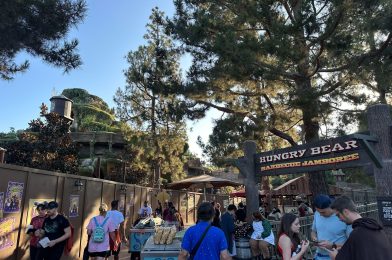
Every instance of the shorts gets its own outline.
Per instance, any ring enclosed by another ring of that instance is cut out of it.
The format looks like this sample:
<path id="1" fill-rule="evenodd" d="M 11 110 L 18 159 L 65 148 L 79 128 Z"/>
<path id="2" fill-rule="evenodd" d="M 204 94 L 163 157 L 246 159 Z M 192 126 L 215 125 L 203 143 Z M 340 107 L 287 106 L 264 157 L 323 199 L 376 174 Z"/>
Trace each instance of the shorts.
<path id="1" fill-rule="evenodd" d="M 110 249 L 112 254 L 112 255 L 116 256 L 120 254 L 119 253 L 121 249 L 121 243 L 120 232 L 117 230 L 115 230 L 115 235 L 118 246 L 115 250 L 114 245 L 114 243 L 110 236 L 109 239 Z"/>
<path id="2" fill-rule="evenodd" d="M 110 250 L 106 251 L 100 252 L 89 252 L 89 256 L 92 257 L 109 257 L 110 255 Z"/>

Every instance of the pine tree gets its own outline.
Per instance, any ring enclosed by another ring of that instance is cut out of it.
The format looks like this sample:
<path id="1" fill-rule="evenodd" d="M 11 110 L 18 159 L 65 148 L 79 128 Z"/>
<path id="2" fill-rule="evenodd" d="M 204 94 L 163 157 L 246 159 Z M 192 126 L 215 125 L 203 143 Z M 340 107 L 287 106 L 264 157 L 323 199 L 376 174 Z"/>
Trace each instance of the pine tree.
<path id="1" fill-rule="evenodd" d="M 360 69 L 378 58 L 383 53 L 391 48 L 390 23 L 386 26 L 385 21 L 390 21 L 392 14 L 390 1 L 330 1 L 308 0 L 296 1 L 252 0 L 242 1 L 234 0 L 228 1 L 214 0 L 200 1 L 176 0 L 176 14 L 172 20 L 170 28 L 174 36 L 185 45 L 186 50 L 190 52 L 194 59 L 189 74 L 190 82 L 188 88 L 189 95 L 194 101 L 229 113 L 256 116 L 267 125 L 272 124 L 267 128 L 270 132 L 290 141 L 290 138 L 272 123 L 280 121 L 281 114 L 274 111 L 285 111 L 300 115 L 303 138 L 306 143 L 320 140 L 319 130 L 322 118 L 329 115 L 333 110 L 325 100 L 338 96 L 357 81 L 352 71 Z M 250 107 L 230 108 L 230 100 L 234 95 L 244 97 L 252 96 L 257 98 L 270 109 L 265 117 L 259 117 L 261 106 L 255 110 Z M 374 49 L 358 48 L 358 43 L 363 42 L 362 27 L 373 22 L 372 30 L 383 32 L 387 36 L 375 44 Z M 310 186 L 313 194 L 328 193 L 325 177 L 322 173 L 310 173 Z M 369 9 L 377 10 L 371 20 L 364 20 L 363 11 Z M 297 117 L 287 117 L 291 124 L 296 123 Z"/>
<path id="2" fill-rule="evenodd" d="M 172 91 L 178 89 L 181 84 L 181 77 L 179 67 L 179 53 L 171 40 L 165 33 L 165 20 L 162 12 L 155 8 L 152 12 L 145 37 L 147 45 L 140 46 L 138 50 L 129 52 L 127 59 L 129 66 L 125 73 L 127 85 L 124 89 L 118 89 L 114 98 L 117 105 L 116 113 L 120 119 L 131 124 L 132 128 L 141 132 L 137 142 L 143 143 L 144 161 L 151 166 L 155 176 L 161 171 L 162 177 L 169 181 L 179 179 L 183 173 L 183 163 L 181 159 L 187 147 L 186 140 L 186 132 L 182 99 Z"/>
<path id="3" fill-rule="evenodd" d="M 81 65 L 81 61 L 80 56 L 75 52 L 78 45 L 78 40 L 67 41 L 63 41 L 71 27 L 75 26 L 82 21 L 86 11 L 86 4 L 84 0 L 53 0 L 49 1 L 33 0 L 28 1 L 0 1 L 0 77 L 4 80 L 9 80 L 13 78 L 14 74 L 25 71 L 29 65 L 28 60 L 21 64 L 15 63 L 15 56 L 20 52 L 25 51 L 34 56 L 42 58 L 45 61 L 55 66 L 64 68 L 65 73 Z"/>

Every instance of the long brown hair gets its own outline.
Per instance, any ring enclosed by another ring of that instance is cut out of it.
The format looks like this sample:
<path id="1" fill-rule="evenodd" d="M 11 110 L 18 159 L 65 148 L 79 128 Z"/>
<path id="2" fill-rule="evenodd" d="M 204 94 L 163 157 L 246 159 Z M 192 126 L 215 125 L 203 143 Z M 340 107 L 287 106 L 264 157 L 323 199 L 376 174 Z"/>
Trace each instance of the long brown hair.
<path id="1" fill-rule="evenodd" d="M 279 237 L 283 234 L 287 235 L 290 239 L 293 244 L 295 250 L 300 243 L 300 238 L 298 233 L 294 233 L 291 228 L 291 227 L 293 223 L 298 217 L 295 215 L 291 213 L 285 213 L 281 219 L 280 227 L 279 231 L 278 236 Z"/>
<path id="2" fill-rule="evenodd" d="M 266 219 L 259 211 L 256 211 L 252 213 L 253 217 L 254 217 L 255 221 L 262 221 Z"/>

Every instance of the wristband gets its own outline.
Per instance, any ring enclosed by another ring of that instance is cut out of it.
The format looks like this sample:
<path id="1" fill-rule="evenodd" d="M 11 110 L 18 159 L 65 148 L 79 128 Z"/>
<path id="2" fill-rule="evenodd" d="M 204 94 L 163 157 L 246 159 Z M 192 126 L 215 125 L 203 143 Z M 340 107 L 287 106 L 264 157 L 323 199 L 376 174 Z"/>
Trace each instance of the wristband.
<path id="1" fill-rule="evenodd" d="M 333 242 L 332 247 L 333 249 L 337 249 L 337 245 L 334 243 Z"/>

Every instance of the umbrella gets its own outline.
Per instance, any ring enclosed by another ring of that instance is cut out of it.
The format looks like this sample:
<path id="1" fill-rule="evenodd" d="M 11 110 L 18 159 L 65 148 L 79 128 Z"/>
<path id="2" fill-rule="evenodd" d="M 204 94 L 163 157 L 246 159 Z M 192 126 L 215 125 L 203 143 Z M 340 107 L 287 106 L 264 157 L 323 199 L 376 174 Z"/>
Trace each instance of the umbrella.
<path id="1" fill-rule="evenodd" d="M 162 191 L 158 193 L 156 197 L 160 202 L 164 202 L 169 200 L 170 199 L 170 195 L 165 191 Z"/>
<path id="2" fill-rule="evenodd" d="M 242 190 L 232 191 L 234 192 L 230 193 L 230 197 L 237 197 L 246 198 L 246 193 L 245 189 L 240 189 Z M 259 190 L 259 195 L 262 196 L 266 195 L 268 193 L 264 190 Z"/>
<path id="3" fill-rule="evenodd" d="M 194 187 L 203 188 L 204 190 L 204 202 L 206 199 L 206 188 L 212 187 L 217 188 L 228 186 L 239 186 L 244 184 L 238 182 L 226 179 L 216 177 L 204 174 L 199 176 L 189 178 L 169 184 L 168 187 L 174 189 L 185 189 Z"/>

